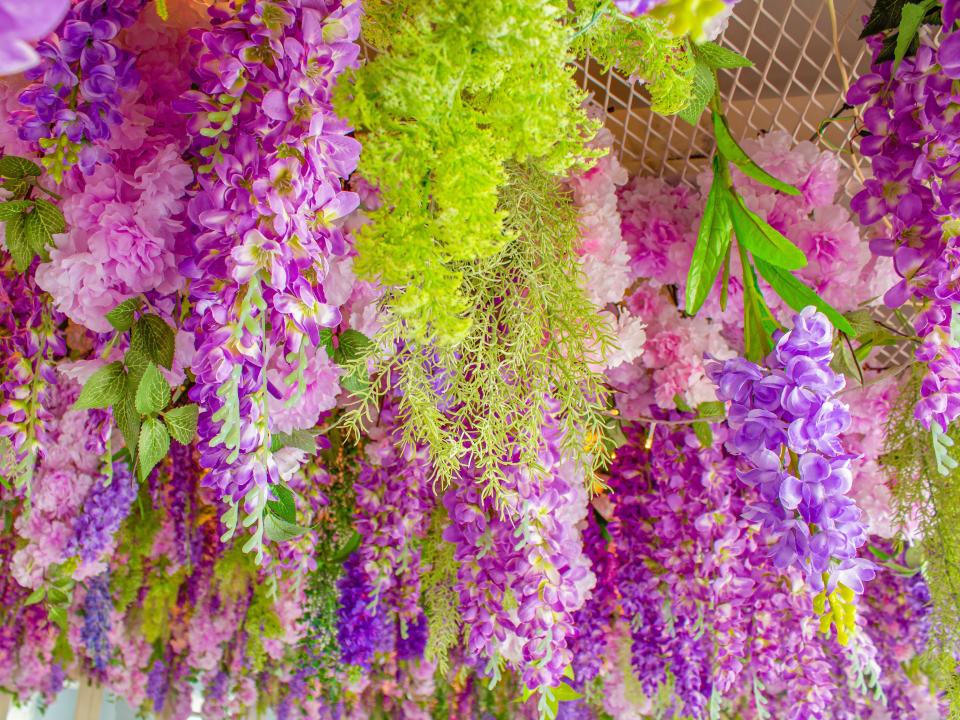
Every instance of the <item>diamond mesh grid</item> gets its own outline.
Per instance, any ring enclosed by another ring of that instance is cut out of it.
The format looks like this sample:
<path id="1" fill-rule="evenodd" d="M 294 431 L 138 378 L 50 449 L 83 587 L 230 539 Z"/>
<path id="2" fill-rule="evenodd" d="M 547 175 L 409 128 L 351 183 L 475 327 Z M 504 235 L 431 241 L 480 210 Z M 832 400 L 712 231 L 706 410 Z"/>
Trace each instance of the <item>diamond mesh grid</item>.
<path id="1" fill-rule="evenodd" d="M 868 0 L 740 0 L 718 42 L 748 57 L 755 66 L 721 72 L 720 85 L 733 135 L 744 138 L 779 129 L 799 140 L 810 140 L 837 151 L 846 171 L 844 190 L 848 198 L 856 190 L 862 176 L 858 158 L 848 151 L 853 132 L 850 111 L 842 113 L 842 99 L 849 82 L 869 66 L 869 54 L 863 42 L 857 39 L 864 15 L 869 12 Z M 642 86 L 614 72 L 607 73 L 590 57 L 578 65 L 578 81 L 606 113 L 606 124 L 615 137 L 621 161 L 632 173 L 659 176 L 691 185 L 713 151 L 713 141 L 707 112 L 696 129 L 677 117 L 663 117 L 652 112 Z"/>

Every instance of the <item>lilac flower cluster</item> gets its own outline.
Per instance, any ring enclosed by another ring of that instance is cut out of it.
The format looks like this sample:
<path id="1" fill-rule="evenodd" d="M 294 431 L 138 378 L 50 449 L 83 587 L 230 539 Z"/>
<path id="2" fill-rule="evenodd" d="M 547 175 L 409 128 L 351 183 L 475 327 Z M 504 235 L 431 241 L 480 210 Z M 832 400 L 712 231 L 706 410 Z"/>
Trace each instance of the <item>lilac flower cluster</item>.
<path id="1" fill-rule="evenodd" d="M 732 453 L 743 456 L 751 468 L 739 474 L 744 483 L 757 489 L 760 498 L 747 509 L 748 518 L 758 521 L 777 539 L 772 551 L 774 564 L 781 569 L 793 566 L 801 570 L 812 587 L 835 598 L 830 605 L 841 604 L 834 591 L 863 593 L 863 583 L 875 574 L 871 562 L 857 558 L 857 548 L 867 540 L 859 510 L 847 494 L 851 486 L 850 455 L 844 454 L 839 437 L 850 425 L 849 409 L 835 395 L 844 387 L 844 379 L 831 370 L 832 326 L 827 318 L 810 306 L 794 317 L 794 328 L 779 336 L 767 370 L 741 358 L 708 362 L 708 374 L 717 386 L 717 397 L 730 403 L 727 422 L 732 432 L 727 444 Z M 849 627 L 853 617 L 837 617 L 838 632 L 845 636 L 841 621 Z"/>
<path id="2" fill-rule="evenodd" d="M 67 353 L 66 345 L 56 326 L 62 321 L 62 316 L 47 305 L 29 275 L 13 271 L 12 267 L 0 268 L 0 349 L 3 359 L 0 365 L 0 437 L 10 442 L 9 457 L 2 457 L 1 474 L 19 486 L 31 476 L 36 461 L 44 452 L 45 424 L 52 418 L 45 406 L 54 398 L 49 397 L 49 389 L 56 381 L 53 362 Z"/>
<path id="3" fill-rule="evenodd" d="M 272 397 L 294 405 L 305 392 L 304 369 L 321 344 L 321 330 L 339 324 L 340 312 L 326 301 L 324 277 L 330 256 L 347 252 L 345 240 L 336 222 L 359 204 L 356 194 L 341 191 L 341 180 L 355 169 L 360 145 L 347 135 L 348 127 L 333 114 L 329 98 L 336 78 L 358 56 L 359 3 L 284 1 L 241 4 L 234 14 L 211 7 L 212 28 L 196 33 L 195 89 L 177 103 L 178 110 L 190 114 L 194 156 L 201 160 L 200 191 L 189 204 L 196 243 L 181 270 L 192 279 L 190 295 L 195 311 L 196 356 L 192 367 L 197 380 L 190 397 L 200 405 L 201 464 L 210 470 L 204 481 L 225 499 L 245 502 L 249 514 L 261 513 L 267 497 L 265 487 L 280 480 L 282 465 L 270 451 L 272 427 L 267 402 Z M 275 383 L 267 378 L 267 367 L 279 369 L 282 380 Z"/>
<path id="4" fill-rule="evenodd" d="M 110 589 L 109 575 L 105 573 L 88 580 L 86 594 L 83 604 L 83 623 L 81 638 L 87 654 L 95 669 L 101 673 L 105 671 L 112 654 L 109 636 L 111 625 L 110 617 L 113 607 Z"/>
<path id="5" fill-rule="evenodd" d="M 37 51 L 41 58 L 41 65 L 25 73 L 32 82 L 19 96 L 24 108 L 15 112 L 11 119 L 18 127 L 18 134 L 22 139 L 37 143 L 45 153 L 44 164 L 55 179 L 60 182 L 65 171 L 76 163 L 85 174 L 90 174 L 97 163 L 108 161 L 109 155 L 100 143 L 111 138 L 111 128 L 123 120 L 119 110 L 121 91 L 135 87 L 137 80 L 133 55 L 119 47 L 116 41 L 118 33 L 135 22 L 146 0 L 82 0 L 72 5 L 64 21 L 52 36 L 38 45 Z"/>
<path id="6" fill-rule="evenodd" d="M 458 480 L 442 498 L 451 522 L 444 532 L 444 539 L 456 545 L 455 558 L 460 562 L 457 587 L 463 620 L 467 628 L 467 648 L 473 656 L 488 661 L 486 672 L 495 676 L 501 659 L 522 668 L 522 677 L 529 689 L 557 686 L 572 659 L 570 640 L 574 637 L 573 614 L 582 607 L 595 581 L 578 528 L 586 514 L 588 503 L 582 469 L 561 456 L 561 431 L 555 421 L 549 418 L 541 427 L 540 472 L 518 465 L 516 456 L 504 458 L 503 506 L 481 492 L 480 473 L 472 467 L 464 467 Z"/>
<path id="7" fill-rule="evenodd" d="M 347 665 L 354 665 L 369 670 L 373 661 L 374 653 L 386 633 L 383 613 L 367 611 L 372 597 L 359 554 L 353 553 L 344 564 L 344 573 L 338 581 L 338 588 L 340 599 L 340 607 L 338 611 L 337 635 L 340 648 L 340 660 Z"/>
<path id="8" fill-rule="evenodd" d="M 98 478 L 84 500 L 81 512 L 74 521 L 74 535 L 68 546 L 68 554 L 79 554 L 83 566 L 97 562 L 105 551 L 114 545 L 116 533 L 129 513 L 133 502 L 137 494 L 137 487 L 132 474 L 125 463 L 117 462 L 113 464 L 112 479 L 105 476 Z"/>
<path id="9" fill-rule="evenodd" d="M 373 442 L 367 445 L 354 486 L 357 506 L 354 527 L 363 539 L 358 551 L 371 591 L 371 611 L 395 613 L 404 624 L 416 621 L 421 614 L 419 606 L 421 567 L 421 544 L 427 531 L 434 502 L 429 464 L 425 452 L 402 447 L 395 407 L 389 402 L 381 411 L 379 426 L 371 430 Z"/>
<path id="10" fill-rule="evenodd" d="M 918 335 L 925 340 L 917 352 L 917 359 L 928 364 L 928 373 L 922 385 L 916 416 L 928 428 L 936 422 L 943 430 L 960 414 L 960 355 L 949 339 L 954 303 L 960 301 L 960 187 L 954 170 L 960 161 L 960 132 L 955 121 L 956 105 L 954 83 L 960 76 L 960 32 L 953 31 L 958 13 L 954 3 L 946 3 L 943 11 L 944 37 L 939 49 L 922 40 L 914 57 L 905 58 L 896 69 L 892 61 L 879 61 L 883 40 L 879 35 L 871 39 L 874 56 L 871 72 L 861 76 L 848 92 L 847 102 L 860 107 L 867 136 L 861 139 L 860 152 L 871 160 L 872 176 L 850 203 L 864 225 L 878 224 L 870 248 L 877 256 L 890 257 L 901 280 L 888 290 L 883 299 L 893 309 L 912 302 L 916 312 L 913 321 Z"/>

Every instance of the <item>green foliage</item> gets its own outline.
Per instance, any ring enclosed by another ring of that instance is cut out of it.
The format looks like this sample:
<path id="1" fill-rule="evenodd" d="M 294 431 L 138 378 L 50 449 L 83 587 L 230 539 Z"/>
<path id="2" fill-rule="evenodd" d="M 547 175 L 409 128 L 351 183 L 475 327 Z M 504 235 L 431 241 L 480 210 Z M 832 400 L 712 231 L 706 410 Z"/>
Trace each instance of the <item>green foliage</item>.
<path id="1" fill-rule="evenodd" d="M 914 409 L 920 396 L 920 385 L 925 373 L 925 366 L 918 363 L 901 383 L 901 392 L 890 414 L 886 430 L 885 454 L 880 459 L 892 489 L 899 522 L 902 526 L 909 520 L 919 524 L 924 573 L 930 590 L 933 614 L 928 658 L 936 683 L 945 690 L 951 701 L 951 718 L 960 717 L 960 680 L 955 659 L 960 646 L 960 474 L 953 458 L 945 462 L 943 455 L 957 452 L 942 439 L 935 440 L 914 417 Z M 954 424 L 946 434 L 946 439 L 955 443 L 960 437 L 960 429 Z"/>
<path id="2" fill-rule="evenodd" d="M 447 514 L 442 504 L 438 504 L 431 521 L 431 526 L 423 546 L 423 565 L 427 569 L 422 582 L 422 595 L 424 608 L 428 621 L 428 637 L 425 653 L 426 660 L 436 662 L 439 673 L 444 676 L 449 668 L 449 652 L 458 642 L 462 622 L 459 610 L 459 598 L 455 588 L 458 564 L 454 557 L 455 549 L 454 545 L 444 540 L 442 535 L 447 522 Z"/>
<path id="3" fill-rule="evenodd" d="M 646 81 L 654 111 L 663 114 L 679 113 L 690 104 L 696 79 L 696 60 L 686 40 L 672 35 L 664 23 L 649 17 L 631 18 L 618 11 L 611 0 L 575 0 L 576 16 L 573 26 L 581 29 L 574 40 L 573 47 L 578 56 L 583 57 L 588 53 L 607 69 L 615 67 L 625 75 Z"/>
<path id="4" fill-rule="evenodd" d="M 5 223 L 5 240 L 7 249 L 14 261 L 14 265 L 19 272 L 25 272 L 38 255 L 43 261 L 49 260 L 48 248 L 53 244 L 53 235 L 64 232 L 66 228 L 64 216 L 58 207 L 48 200 L 32 196 L 36 190 L 56 199 L 60 197 L 40 185 L 41 168 L 30 160 L 18 156 L 7 155 L 0 157 L 0 186 L 11 194 L 7 202 L 0 202 L 0 221 Z"/>
<path id="5" fill-rule="evenodd" d="M 685 307 L 687 312 L 692 315 L 697 313 L 707 298 L 721 269 L 721 265 L 727 255 L 732 237 L 732 225 L 724 196 L 722 184 L 714 182 L 710 187 L 687 278 Z M 713 162 L 715 176 L 719 174 L 720 156 L 716 155 Z"/>
<path id="6" fill-rule="evenodd" d="M 469 299 L 466 315 L 469 330 L 459 347 L 415 344 L 405 336 L 406 323 L 400 315 L 387 316 L 382 334 L 373 347 L 405 347 L 395 355 L 372 354 L 357 361 L 365 366 L 369 359 L 378 365 L 372 383 L 343 421 L 355 429 L 363 426 L 383 394 L 398 388 L 405 443 L 426 446 L 439 481 L 444 486 L 466 460 L 473 463 L 483 475 L 485 494 L 498 492 L 504 472 L 502 461 L 506 448 L 518 449 L 517 463 L 533 468 L 539 467 L 538 452 L 541 427 L 547 412 L 557 417 L 565 430 L 564 439 L 571 457 L 601 465 L 605 460 L 603 445 L 594 441 L 585 449 L 583 439 L 604 437 L 607 391 L 602 377 L 590 368 L 590 358 L 606 352 L 611 344 L 607 329 L 582 290 L 576 252 L 579 239 L 577 215 L 568 194 L 543 166 L 510 167 L 499 207 L 509 231 L 516 238 L 493 257 L 458 266 L 462 281 L 461 296 Z"/>
<path id="7" fill-rule="evenodd" d="M 534 161 L 549 174 L 565 173 L 589 155 L 583 143 L 597 132 L 597 125 L 588 121 L 581 107 L 584 96 L 572 79 L 564 0 L 445 0 L 405 3 L 378 0 L 365 4 L 367 36 L 380 52 L 337 84 L 334 107 L 353 124 L 364 147 L 358 171 L 380 189 L 382 205 L 357 235 L 357 274 L 378 279 L 388 287 L 386 308 L 404 326 L 403 339 L 452 347 L 463 341 L 470 331 L 474 299 L 464 287 L 469 263 L 495 260 L 514 239 L 500 203 L 500 191 L 509 181 L 508 166 Z"/>

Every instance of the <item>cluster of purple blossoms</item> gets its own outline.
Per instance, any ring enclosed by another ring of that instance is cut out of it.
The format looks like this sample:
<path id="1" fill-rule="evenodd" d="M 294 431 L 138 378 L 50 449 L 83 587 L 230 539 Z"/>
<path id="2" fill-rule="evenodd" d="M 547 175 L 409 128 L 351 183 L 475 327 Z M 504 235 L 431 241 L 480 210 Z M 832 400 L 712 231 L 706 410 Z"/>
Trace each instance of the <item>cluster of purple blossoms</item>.
<path id="1" fill-rule="evenodd" d="M 361 667 L 369 671 L 373 661 L 375 652 L 383 645 L 387 630 L 383 612 L 369 612 L 371 594 L 366 574 L 363 569 L 361 559 L 357 553 L 353 553 L 344 564 L 344 573 L 338 581 L 338 590 L 340 601 L 338 612 L 337 637 L 340 648 L 340 659 L 342 663 Z"/>
<path id="2" fill-rule="evenodd" d="M 522 669 L 522 679 L 530 689 L 558 686 L 573 657 L 569 645 L 575 634 L 572 617 L 582 606 L 595 582 L 578 527 L 587 514 L 588 502 L 582 468 L 562 456 L 560 427 L 550 418 L 542 426 L 539 471 L 519 465 L 519 457 L 505 457 L 501 499 L 483 495 L 479 472 L 468 465 L 443 497 L 450 521 L 443 538 L 456 546 L 455 557 L 459 562 L 457 588 L 463 620 L 468 629 L 467 648 L 476 659 L 489 661 L 485 672 L 497 679 L 499 662 L 504 661 Z"/>
<path id="3" fill-rule="evenodd" d="M 960 160 L 960 128 L 956 121 L 955 79 L 960 79 L 960 32 L 953 29 L 960 12 L 957 2 L 946 2 L 942 11 L 944 37 L 938 49 L 922 40 L 915 56 L 904 59 L 896 69 L 892 61 L 878 61 L 884 39 L 879 35 L 871 39 L 875 58 L 870 72 L 860 77 L 847 94 L 849 104 L 863 106 L 862 117 L 867 134 L 860 142 L 860 152 L 871 160 L 872 176 L 850 203 L 864 225 L 877 225 L 877 235 L 869 244 L 875 255 L 890 257 L 901 280 L 885 294 L 885 303 L 894 309 L 912 303 L 916 332 L 924 341 L 917 353 L 917 360 L 928 364 L 928 373 L 922 385 L 916 416 L 929 429 L 934 422 L 944 430 L 960 413 L 960 354 L 949 338 L 954 303 L 960 302 L 960 187 L 955 170 Z"/>
<path id="4" fill-rule="evenodd" d="M 110 617 L 113 607 L 110 589 L 109 575 L 104 573 L 87 581 L 86 595 L 83 604 L 83 626 L 81 632 L 81 640 L 88 656 L 95 670 L 101 673 L 105 671 L 111 656 L 111 648 L 109 638 L 111 623 Z"/>
<path id="5" fill-rule="evenodd" d="M 193 77 L 196 88 L 178 101 L 177 110 L 191 115 L 192 154 L 201 160 L 200 190 L 188 207 L 195 235 L 194 246 L 181 269 L 192 281 L 189 294 L 196 314 L 191 326 L 196 338 L 195 383 L 189 396 L 200 405 L 200 464 L 210 471 L 203 480 L 227 501 L 244 502 L 249 515 L 262 514 L 268 496 L 267 487 L 280 479 L 284 464 L 271 452 L 271 425 L 267 407 L 269 396 L 293 405 L 305 392 L 304 372 L 309 358 L 321 345 L 321 330 L 339 325 L 339 310 L 325 301 L 324 278 L 330 255 L 346 253 L 346 241 L 336 222 L 358 206 L 356 194 L 342 191 L 342 180 L 357 166 L 359 143 L 347 136 L 348 126 L 334 115 L 330 102 L 332 87 L 341 71 L 356 61 L 360 3 L 281 1 L 266 3 L 242 3 L 233 14 L 211 7 L 212 29 L 195 32 L 196 66 Z M 267 380 L 267 366 L 281 369 L 282 383 Z"/>
<path id="6" fill-rule="evenodd" d="M 43 163 L 59 183 L 65 171 L 76 163 L 84 174 L 90 174 L 97 163 L 108 161 L 108 153 L 99 143 L 111 138 L 111 128 L 123 120 L 119 110 L 122 90 L 134 87 L 138 81 L 133 54 L 120 49 L 116 42 L 118 32 L 133 24 L 146 0 L 81 0 L 72 6 L 62 24 L 52 36 L 38 45 L 37 51 L 41 58 L 40 65 L 25 74 L 33 82 L 24 89 L 19 98 L 24 108 L 13 113 L 11 120 L 16 124 L 20 138 L 39 144 L 45 155 Z"/>
<path id="7" fill-rule="evenodd" d="M 371 589 L 371 611 L 395 613 L 404 625 L 417 622 L 422 613 L 419 606 L 421 567 L 421 544 L 427 532 L 434 503 L 430 467 L 425 451 L 403 446 L 394 403 L 387 403 L 380 413 L 379 426 L 371 430 L 373 441 L 365 447 L 366 458 L 360 461 L 360 470 L 354 482 L 357 508 L 354 526 L 362 539 L 358 552 Z"/>
<path id="8" fill-rule="evenodd" d="M 162 713 L 169 688 L 169 682 L 166 665 L 162 659 L 156 659 L 147 674 L 146 691 L 147 696 L 152 702 L 153 711 L 157 713 Z"/>
<path id="9" fill-rule="evenodd" d="M 0 365 L 0 438 L 9 442 L 9 449 L 0 455 L 0 475 L 16 485 L 22 485 L 30 478 L 37 460 L 43 454 L 44 424 L 52 418 L 46 407 L 52 399 L 48 395 L 56 381 L 54 361 L 67 353 L 66 344 L 56 328 L 63 318 L 44 301 L 31 275 L 0 268 L 0 329 L 0 352 L 3 358 Z"/>
<path id="10" fill-rule="evenodd" d="M 810 306 L 794 317 L 794 329 L 782 334 L 768 360 L 769 370 L 741 358 L 707 362 L 708 375 L 717 387 L 718 399 L 729 402 L 728 422 L 731 433 L 726 445 L 732 453 L 743 456 L 751 469 L 739 473 L 743 482 L 757 490 L 759 498 L 746 509 L 746 517 L 759 522 L 777 540 L 771 551 L 777 568 L 798 567 L 815 590 L 833 594 L 838 585 L 859 594 L 875 572 L 870 562 L 857 557 L 857 549 L 867 540 L 859 509 L 847 495 L 852 483 L 850 463 L 853 456 L 844 453 L 839 436 L 851 425 L 848 407 L 835 396 L 844 387 L 844 379 L 831 370 L 832 326 L 827 318 Z"/>
<path id="11" fill-rule="evenodd" d="M 67 549 L 69 555 L 79 554 L 83 566 L 97 562 L 105 550 L 112 546 L 117 532 L 129 513 L 137 494 L 137 487 L 132 474 L 125 463 L 117 462 L 113 464 L 112 478 L 104 475 L 98 478 L 84 500 L 81 512 L 75 519 L 72 538 Z"/>

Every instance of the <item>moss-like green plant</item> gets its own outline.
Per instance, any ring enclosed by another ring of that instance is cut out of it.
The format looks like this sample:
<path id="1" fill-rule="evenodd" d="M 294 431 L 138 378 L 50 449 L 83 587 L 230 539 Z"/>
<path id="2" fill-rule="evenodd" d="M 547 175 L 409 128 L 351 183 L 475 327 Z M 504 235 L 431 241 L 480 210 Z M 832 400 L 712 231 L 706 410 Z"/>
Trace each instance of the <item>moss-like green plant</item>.
<path id="1" fill-rule="evenodd" d="M 548 173 L 562 174 L 588 156 L 583 143 L 598 130 L 580 109 L 585 96 L 573 82 L 565 0 L 452 0 L 397 2 L 375 0 L 365 5 L 365 39 L 375 45 L 378 54 L 339 83 L 335 99 L 336 110 L 353 124 L 364 147 L 358 171 L 380 189 L 382 204 L 357 236 L 359 276 L 380 279 L 389 289 L 386 301 L 390 311 L 403 326 L 403 338 L 452 347 L 463 341 L 469 332 L 474 299 L 464 287 L 464 263 L 495 258 L 512 239 L 500 201 L 500 189 L 508 182 L 507 166 L 535 162 Z"/>
<path id="2" fill-rule="evenodd" d="M 652 110 L 662 114 L 671 114 L 681 112 L 690 102 L 695 81 L 695 59 L 688 40 L 671 33 L 664 22 L 650 17 L 632 18 L 618 11 L 611 0 L 575 0 L 575 19 L 571 26 L 577 29 L 574 35 L 573 47 L 578 56 L 585 57 L 588 53 L 608 70 L 615 67 L 624 75 L 644 81 L 651 98 Z"/>

